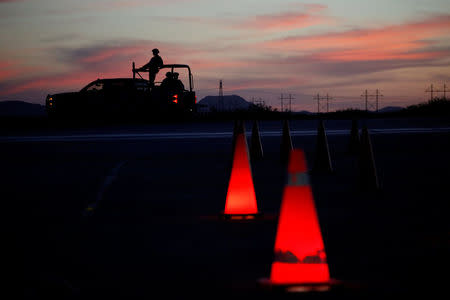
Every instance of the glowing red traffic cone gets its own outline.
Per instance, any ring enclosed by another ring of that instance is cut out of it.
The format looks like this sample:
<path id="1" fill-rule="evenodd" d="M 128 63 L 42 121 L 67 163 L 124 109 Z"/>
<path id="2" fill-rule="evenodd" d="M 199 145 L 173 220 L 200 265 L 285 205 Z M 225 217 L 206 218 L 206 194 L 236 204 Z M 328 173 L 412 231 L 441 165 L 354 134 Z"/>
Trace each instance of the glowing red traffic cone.
<path id="1" fill-rule="evenodd" d="M 253 219 L 258 213 L 258 211 L 251 170 L 245 131 L 242 125 L 242 128 L 236 132 L 232 169 L 228 188 L 224 213 L 225 217 L 233 219 Z"/>
<path id="2" fill-rule="evenodd" d="M 312 193 L 309 183 L 307 172 L 307 167 L 303 150 L 298 149 L 291 150 L 288 167 L 288 182 L 284 189 L 275 245 L 275 257 L 271 270 L 270 283 L 276 285 L 304 285 L 327 284 L 330 280 L 329 271 L 321 233 Z"/>

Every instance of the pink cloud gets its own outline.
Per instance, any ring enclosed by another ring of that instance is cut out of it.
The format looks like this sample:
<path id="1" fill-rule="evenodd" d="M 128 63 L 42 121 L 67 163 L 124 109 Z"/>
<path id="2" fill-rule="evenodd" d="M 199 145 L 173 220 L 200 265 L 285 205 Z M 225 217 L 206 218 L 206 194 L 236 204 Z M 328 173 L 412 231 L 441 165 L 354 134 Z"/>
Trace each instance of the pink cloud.
<path id="1" fill-rule="evenodd" d="M 400 52 L 390 51 L 390 49 L 383 50 L 379 49 L 373 50 L 368 50 L 359 49 L 355 50 L 346 50 L 331 52 L 326 52 L 317 54 L 310 57 L 314 59 L 334 61 L 368 61 L 391 60 L 417 60 L 432 59 L 444 57 L 448 56 L 449 52 L 447 51 L 430 51 L 418 52 L 406 53 Z"/>
<path id="2" fill-rule="evenodd" d="M 233 79 L 227 80 L 227 90 L 230 91 L 244 90 L 253 89 L 276 89 L 285 88 L 298 85 L 304 83 L 304 82 L 296 78 L 291 77 L 287 78 L 283 78 L 279 76 L 276 78 L 247 78 Z"/>
<path id="3" fill-rule="evenodd" d="M 331 33 L 319 35 L 300 37 L 293 37 L 272 41 L 265 44 L 268 48 L 282 49 L 286 51 L 320 52 L 315 56 L 325 60 L 352 60 L 352 54 L 354 60 L 409 59 L 422 59 L 426 57 L 438 56 L 440 54 L 433 52 L 425 53 L 418 51 L 424 49 L 425 47 L 433 45 L 432 39 L 444 36 L 449 35 L 450 21 L 450 16 L 440 16 L 420 22 L 392 26 L 388 26 L 376 29 L 352 30 L 339 33 Z"/>
<path id="4" fill-rule="evenodd" d="M 17 74 L 19 74 L 18 73 L 17 69 L 14 69 L 14 67 L 15 63 L 11 61 L 1 60 L 0 61 L 0 81 L 7 80 L 9 80 Z"/>
<path id="5" fill-rule="evenodd" d="M 265 30 L 287 30 L 303 28 L 308 27 L 322 23 L 327 19 L 321 16 L 316 16 L 304 13 L 282 13 L 284 14 L 275 15 L 257 16 L 252 19 L 242 22 L 238 27 L 251 28 Z"/>
<path id="6" fill-rule="evenodd" d="M 139 46 L 129 46 L 125 47 L 119 47 L 100 49 L 89 55 L 81 59 L 81 62 L 86 63 L 92 63 L 101 62 L 112 58 L 116 56 L 122 56 L 124 55 L 131 56 L 145 52 L 144 48 L 143 48 Z"/>
<path id="7" fill-rule="evenodd" d="M 293 12 L 293 11 L 276 14 L 262 15 L 255 16 L 237 24 L 238 28 L 256 29 L 265 30 L 290 30 L 308 27 L 326 22 L 329 18 L 316 14 L 327 8 L 326 6 L 315 4 L 305 5 L 301 3 L 301 7 L 306 12 Z"/>
<path id="8" fill-rule="evenodd" d="M 26 78 L 11 78 L 11 76 L 20 74 L 12 71 L 13 64 L 5 61 L 0 61 L 0 79 L 7 78 L 11 80 L 3 84 L 0 90 L 0 96 L 7 96 L 21 93 L 25 91 L 34 90 L 44 91 L 50 93 L 68 90 L 78 90 L 93 80 L 97 78 L 131 77 L 131 64 L 134 60 L 137 68 L 146 63 L 151 57 L 151 49 L 158 47 L 166 64 L 175 63 L 187 63 L 197 72 L 201 70 L 239 66 L 233 61 L 224 62 L 206 58 L 199 59 L 196 57 L 203 57 L 207 50 L 199 51 L 189 46 L 151 41 L 132 41 L 130 42 L 123 42 L 118 45 L 101 44 L 77 49 L 59 49 L 58 55 L 60 60 L 69 64 L 70 71 L 56 74 L 51 66 L 40 67 L 39 75 Z"/>

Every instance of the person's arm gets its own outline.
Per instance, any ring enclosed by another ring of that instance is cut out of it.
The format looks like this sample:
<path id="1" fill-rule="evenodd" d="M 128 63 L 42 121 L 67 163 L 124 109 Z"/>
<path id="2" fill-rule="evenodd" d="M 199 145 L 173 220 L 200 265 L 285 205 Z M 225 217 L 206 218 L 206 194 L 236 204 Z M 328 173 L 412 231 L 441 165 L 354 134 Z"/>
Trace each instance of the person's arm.
<path id="1" fill-rule="evenodd" d="M 148 63 L 137 69 L 135 70 L 138 71 L 144 71 L 148 70 L 150 66 L 150 62 L 148 62 Z"/>

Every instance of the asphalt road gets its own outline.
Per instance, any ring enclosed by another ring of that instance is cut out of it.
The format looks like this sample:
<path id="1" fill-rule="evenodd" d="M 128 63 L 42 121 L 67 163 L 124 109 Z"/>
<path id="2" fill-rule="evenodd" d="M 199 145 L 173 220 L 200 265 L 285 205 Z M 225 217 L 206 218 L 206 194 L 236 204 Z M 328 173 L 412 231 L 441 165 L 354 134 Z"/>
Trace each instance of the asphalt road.
<path id="1" fill-rule="evenodd" d="M 259 287 L 258 279 L 269 277 L 276 231 L 276 218 L 256 222 L 232 223 L 220 221 L 217 217 L 224 207 L 231 162 L 232 121 L 209 123 L 168 124 L 82 129 L 34 130 L 6 133 L 0 137 L 1 188 L 0 195 L 3 205 L 3 229 L 10 273 L 19 291 L 30 297 L 108 298 L 150 297 L 158 292 L 168 296 L 244 294 L 275 299 L 280 296 Z M 328 175 L 311 174 L 311 180 L 332 277 L 358 286 L 327 294 L 331 298 L 340 298 L 346 295 L 366 296 L 440 291 L 448 276 L 441 276 L 449 252 L 448 187 L 450 164 L 450 120 L 422 119 L 368 120 L 378 174 L 382 185 L 382 191 L 375 195 L 359 191 L 357 158 L 347 153 L 351 121 L 327 121 L 326 126 L 331 156 L 335 173 Z M 281 122 L 272 121 L 259 123 L 265 159 L 251 162 L 259 210 L 266 215 L 276 215 L 279 209 L 285 176 L 285 170 L 279 159 Z M 317 121 L 292 121 L 290 125 L 294 147 L 304 148 L 310 168 L 314 160 Z M 251 123 L 247 122 L 247 137 L 251 131 Z"/>

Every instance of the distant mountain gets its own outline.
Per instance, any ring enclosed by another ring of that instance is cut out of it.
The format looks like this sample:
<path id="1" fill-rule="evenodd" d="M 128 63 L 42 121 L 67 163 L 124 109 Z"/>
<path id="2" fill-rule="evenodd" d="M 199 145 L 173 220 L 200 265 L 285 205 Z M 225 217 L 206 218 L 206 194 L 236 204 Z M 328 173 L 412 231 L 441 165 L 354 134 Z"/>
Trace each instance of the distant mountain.
<path id="1" fill-rule="evenodd" d="M 314 113 L 304 110 L 298 112 L 294 112 L 294 114 L 299 114 L 310 115 L 314 114 Z"/>
<path id="2" fill-rule="evenodd" d="M 11 116 L 17 117 L 18 116 L 45 116 L 46 114 L 44 105 L 30 103 L 21 101 L 0 101 L 0 117 Z"/>
<path id="3" fill-rule="evenodd" d="M 219 106 L 219 96 L 207 96 L 200 100 L 198 103 L 199 106 L 207 107 L 210 111 L 213 110 L 221 111 L 248 110 L 252 103 L 248 102 L 243 98 L 237 95 L 227 95 L 223 97 L 223 108 Z"/>
<path id="4" fill-rule="evenodd" d="M 392 106 L 388 106 L 378 110 L 379 113 L 386 113 L 395 112 L 405 109 L 402 107 Z"/>

